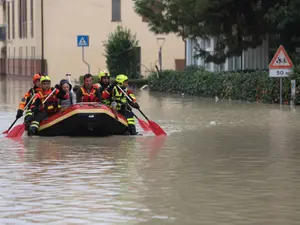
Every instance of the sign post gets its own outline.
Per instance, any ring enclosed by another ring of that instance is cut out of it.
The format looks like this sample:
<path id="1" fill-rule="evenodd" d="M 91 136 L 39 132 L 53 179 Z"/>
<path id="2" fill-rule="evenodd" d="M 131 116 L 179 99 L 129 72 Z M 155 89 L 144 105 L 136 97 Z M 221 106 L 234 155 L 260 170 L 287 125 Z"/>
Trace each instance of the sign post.
<path id="1" fill-rule="evenodd" d="M 292 62 L 287 53 L 282 45 L 281 44 L 274 56 L 269 65 L 269 77 L 281 78 L 280 79 L 280 105 L 282 105 L 282 88 L 283 90 L 282 83 L 282 78 L 287 77 L 289 77 L 289 73 L 290 73 L 293 66 Z"/>
<path id="2" fill-rule="evenodd" d="M 89 47 L 89 36 L 87 35 L 77 35 L 77 47 L 81 47 L 82 49 L 82 60 L 88 67 L 88 73 L 90 73 L 90 66 L 85 60 L 84 53 L 84 49 L 85 47 Z"/>
<path id="3" fill-rule="evenodd" d="M 291 80 L 291 96 L 292 100 L 291 101 L 291 105 L 294 105 L 296 96 L 296 80 Z"/>

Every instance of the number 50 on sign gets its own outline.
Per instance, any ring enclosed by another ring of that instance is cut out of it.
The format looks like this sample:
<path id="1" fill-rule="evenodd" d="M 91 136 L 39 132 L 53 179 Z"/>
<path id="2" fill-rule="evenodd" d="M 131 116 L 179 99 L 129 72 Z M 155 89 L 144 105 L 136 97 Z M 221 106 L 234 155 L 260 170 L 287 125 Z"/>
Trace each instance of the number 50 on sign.
<path id="1" fill-rule="evenodd" d="M 292 69 L 269 69 L 269 76 L 272 77 L 289 77 L 291 70 Z"/>

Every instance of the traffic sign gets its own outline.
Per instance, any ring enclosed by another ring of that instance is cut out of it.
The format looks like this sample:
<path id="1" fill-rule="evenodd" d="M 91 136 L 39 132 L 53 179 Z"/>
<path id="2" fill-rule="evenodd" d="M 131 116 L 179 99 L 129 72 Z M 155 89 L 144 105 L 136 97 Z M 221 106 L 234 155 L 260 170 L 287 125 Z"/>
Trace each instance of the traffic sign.
<path id="1" fill-rule="evenodd" d="M 282 45 L 281 44 L 274 56 L 272 60 L 269 65 L 269 69 L 291 69 L 293 66 L 293 64 L 287 53 Z"/>
<path id="2" fill-rule="evenodd" d="M 87 35 L 77 35 L 77 47 L 88 47 L 89 45 L 89 36 Z"/>

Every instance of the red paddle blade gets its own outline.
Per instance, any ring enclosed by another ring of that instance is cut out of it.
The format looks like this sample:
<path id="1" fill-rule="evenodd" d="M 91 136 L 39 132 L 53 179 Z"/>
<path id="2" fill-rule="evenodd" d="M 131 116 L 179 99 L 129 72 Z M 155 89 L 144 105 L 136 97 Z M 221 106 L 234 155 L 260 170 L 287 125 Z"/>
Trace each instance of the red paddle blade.
<path id="1" fill-rule="evenodd" d="M 5 131 L 1 133 L 3 134 L 7 134 L 8 132 L 8 130 Z"/>
<path id="2" fill-rule="evenodd" d="M 151 130 L 148 124 L 144 121 L 138 118 L 138 121 L 140 125 L 145 132 L 147 132 L 151 131 Z"/>
<path id="3" fill-rule="evenodd" d="M 148 120 L 149 124 L 149 126 L 154 134 L 157 136 L 165 135 L 165 136 L 167 135 L 165 131 L 156 123 L 154 121 Z"/>
<path id="4" fill-rule="evenodd" d="M 25 130 L 25 124 L 22 124 L 15 126 L 8 134 L 6 137 L 11 138 L 18 138 L 22 137 L 23 134 Z"/>

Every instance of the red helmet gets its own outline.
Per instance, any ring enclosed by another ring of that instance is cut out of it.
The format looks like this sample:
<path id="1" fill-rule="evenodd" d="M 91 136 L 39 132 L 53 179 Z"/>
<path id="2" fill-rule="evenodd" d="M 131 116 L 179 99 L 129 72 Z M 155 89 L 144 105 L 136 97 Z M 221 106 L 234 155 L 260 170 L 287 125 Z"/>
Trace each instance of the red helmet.
<path id="1" fill-rule="evenodd" d="M 41 77 L 40 74 L 35 74 L 33 77 L 33 82 L 35 85 L 35 83 L 38 79 L 39 81 Z"/>

